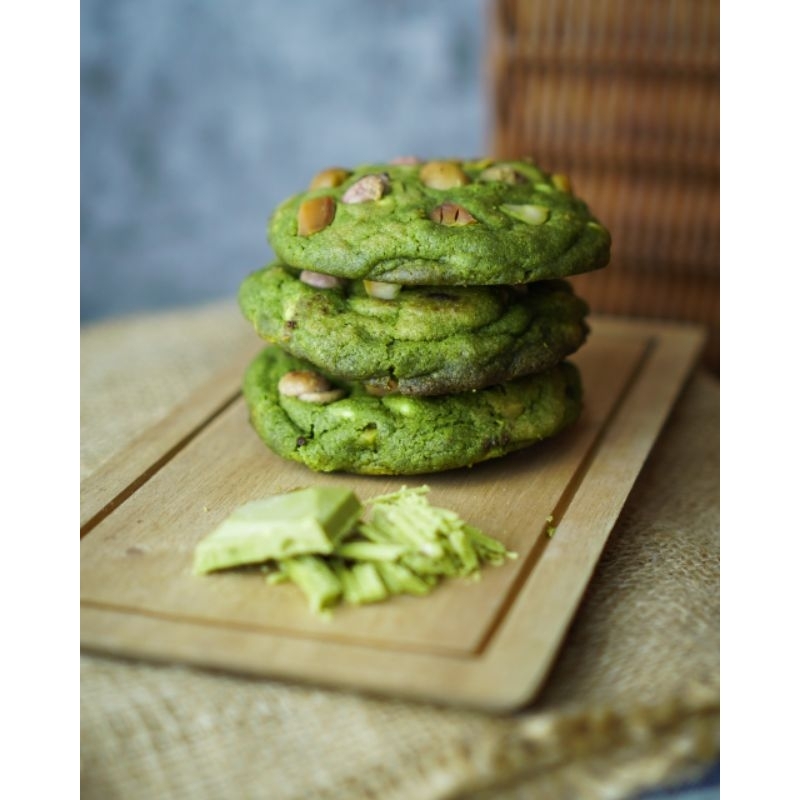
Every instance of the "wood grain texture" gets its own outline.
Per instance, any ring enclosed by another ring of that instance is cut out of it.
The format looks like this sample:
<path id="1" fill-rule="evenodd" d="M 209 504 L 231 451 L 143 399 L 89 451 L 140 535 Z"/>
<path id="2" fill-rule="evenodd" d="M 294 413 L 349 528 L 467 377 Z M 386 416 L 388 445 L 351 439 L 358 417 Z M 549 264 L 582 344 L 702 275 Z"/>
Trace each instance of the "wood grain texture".
<path id="1" fill-rule="evenodd" d="M 585 383 L 586 409 L 577 426 L 546 443 L 471 469 L 409 479 L 321 475 L 272 455 L 250 430 L 243 401 L 229 403 L 168 458 L 88 533 L 81 543 L 82 646 L 94 650 L 420 698 L 496 710 L 514 708 L 530 699 L 543 681 L 619 511 L 702 344 L 697 328 L 595 319 L 589 343 L 576 355 Z M 484 571 L 482 581 L 450 581 L 425 598 L 401 597 L 373 606 L 338 609 L 329 621 L 311 615 L 300 592 L 291 585 L 269 586 L 258 572 L 194 577 L 190 570 L 194 545 L 238 505 L 252 499 L 310 484 L 346 484 L 365 498 L 400 486 L 429 483 L 431 502 L 454 510 L 519 553 L 519 559 Z M 552 540 L 544 533 L 548 515 L 555 514 L 558 529 Z"/>
<path id="2" fill-rule="evenodd" d="M 252 349 L 247 349 L 223 374 L 215 376 L 161 420 L 112 457 L 81 483 L 81 502 L 80 523 L 82 537 L 118 505 L 197 433 L 212 418 L 238 397 L 242 374 L 247 364 L 256 354 L 262 345 L 255 340 Z"/>

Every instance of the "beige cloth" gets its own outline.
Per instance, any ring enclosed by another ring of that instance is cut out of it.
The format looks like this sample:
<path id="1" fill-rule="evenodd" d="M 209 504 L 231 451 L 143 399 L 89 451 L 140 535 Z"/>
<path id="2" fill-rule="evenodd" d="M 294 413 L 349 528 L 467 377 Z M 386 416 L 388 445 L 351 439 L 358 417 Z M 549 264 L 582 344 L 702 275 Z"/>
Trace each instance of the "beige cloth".
<path id="1" fill-rule="evenodd" d="M 341 798 L 500 800 L 519 798 L 626 798 L 640 790 L 693 775 L 717 756 L 719 745 L 719 383 L 702 371 L 692 378 L 626 504 L 544 690 L 530 709 L 503 717 L 205 672 L 178 666 L 157 666 L 83 654 L 81 660 L 81 767 L 83 800 L 139 798 L 268 798 L 272 800 Z M 254 335 L 229 302 L 204 308 L 119 320 L 90 327 L 82 332 L 81 473 L 84 477 L 227 362 Z"/>

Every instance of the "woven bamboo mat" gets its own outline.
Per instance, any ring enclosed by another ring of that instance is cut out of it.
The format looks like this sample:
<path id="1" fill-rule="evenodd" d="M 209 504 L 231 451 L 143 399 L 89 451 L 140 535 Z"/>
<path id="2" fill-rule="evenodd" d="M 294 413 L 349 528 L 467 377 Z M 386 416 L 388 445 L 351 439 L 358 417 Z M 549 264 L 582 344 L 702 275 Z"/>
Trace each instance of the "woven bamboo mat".
<path id="1" fill-rule="evenodd" d="M 678 0 L 668 3 L 643 3 L 632 0 L 574 0 L 570 2 L 513 0 L 492 1 L 487 68 L 491 91 L 492 151 L 498 157 L 532 155 L 546 170 L 569 173 L 574 188 L 612 233 L 612 269 L 574 279 L 575 288 L 598 311 L 704 323 L 709 330 L 705 361 L 712 370 L 719 370 L 719 295 L 720 249 L 719 144 L 720 138 L 719 61 L 720 17 L 718 0 Z"/>

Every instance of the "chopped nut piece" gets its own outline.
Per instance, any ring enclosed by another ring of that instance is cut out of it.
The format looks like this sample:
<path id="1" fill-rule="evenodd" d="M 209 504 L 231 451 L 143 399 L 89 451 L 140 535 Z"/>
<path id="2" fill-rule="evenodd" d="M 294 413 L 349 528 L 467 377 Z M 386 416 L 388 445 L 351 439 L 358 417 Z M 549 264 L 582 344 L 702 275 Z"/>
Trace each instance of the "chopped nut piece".
<path id="1" fill-rule="evenodd" d="M 312 393 L 327 392 L 332 388 L 330 382 L 322 375 L 316 372 L 310 370 L 288 371 L 281 378 L 278 384 L 278 389 L 279 393 L 285 396 L 298 397 L 304 394 Z"/>
<path id="2" fill-rule="evenodd" d="M 571 193 L 571 182 L 569 178 L 566 174 L 557 173 L 551 176 L 551 180 L 554 186 L 562 192 Z"/>
<path id="3" fill-rule="evenodd" d="M 388 377 L 384 379 L 375 379 L 363 385 L 368 395 L 378 397 L 382 397 L 397 392 L 398 382 L 394 377 Z"/>
<path id="4" fill-rule="evenodd" d="M 444 203 L 432 210 L 429 217 L 435 222 L 450 226 L 461 226 L 476 223 L 477 221 L 466 208 L 456 203 Z"/>
<path id="5" fill-rule="evenodd" d="M 298 395 L 298 399 L 304 402 L 308 402 L 321 405 L 327 404 L 339 399 L 345 395 L 344 389 L 330 389 L 326 391 L 314 392 L 305 392 Z"/>
<path id="6" fill-rule="evenodd" d="M 333 167 L 321 171 L 314 176 L 309 185 L 309 189 L 326 188 L 333 188 L 340 185 L 351 173 L 343 168 Z"/>
<path id="7" fill-rule="evenodd" d="M 495 181 L 513 185 L 528 183 L 528 179 L 521 173 L 507 165 L 496 165 L 483 170 L 479 177 L 480 181 Z"/>
<path id="8" fill-rule="evenodd" d="M 430 188 L 439 189 L 447 189 L 468 184 L 469 178 L 459 165 L 453 162 L 439 161 L 430 161 L 421 168 L 419 175 L 422 182 Z"/>
<path id="9" fill-rule="evenodd" d="M 377 200 L 383 196 L 389 187 L 389 180 L 388 175 L 382 173 L 380 174 L 370 174 L 363 177 L 347 189 L 342 198 L 342 202 L 346 204 L 354 204 Z"/>
<path id="10" fill-rule="evenodd" d="M 337 277 L 309 270 L 303 270 L 299 277 L 300 281 L 312 287 L 324 289 L 335 288 L 343 285 L 344 281 Z"/>
<path id="11" fill-rule="evenodd" d="M 539 225 L 544 223 L 549 217 L 549 209 L 543 206 L 537 205 L 523 205 L 505 204 L 500 206 L 501 210 L 508 215 L 515 218 L 532 225 Z"/>
<path id="12" fill-rule="evenodd" d="M 472 160 L 465 162 L 465 166 L 467 166 L 471 169 L 482 170 L 490 166 L 494 163 L 494 158 L 484 158 L 476 160 Z"/>
<path id="13" fill-rule="evenodd" d="M 328 226 L 334 219 L 336 208 L 335 201 L 329 196 L 323 196 L 305 200 L 299 207 L 297 219 L 298 225 L 298 235 L 307 236 L 317 232 Z"/>
<path id="14" fill-rule="evenodd" d="M 401 284 L 383 282 L 379 281 L 364 280 L 363 282 L 366 293 L 370 296 L 379 299 L 391 300 L 396 298 L 400 292 L 402 288 Z"/>

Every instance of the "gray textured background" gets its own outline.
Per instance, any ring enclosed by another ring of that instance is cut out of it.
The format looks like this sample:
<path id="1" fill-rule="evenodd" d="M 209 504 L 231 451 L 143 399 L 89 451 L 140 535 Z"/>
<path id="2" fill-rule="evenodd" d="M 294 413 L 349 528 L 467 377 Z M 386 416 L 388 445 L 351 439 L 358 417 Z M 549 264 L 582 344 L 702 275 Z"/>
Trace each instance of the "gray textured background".
<path id="1" fill-rule="evenodd" d="M 273 257 L 264 233 L 269 212 L 281 199 L 303 188 L 317 169 L 336 164 L 348 166 L 401 154 L 428 156 L 475 156 L 486 150 L 488 129 L 483 64 L 486 9 L 482 0 L 431 3 L 423 0 L 229 0 L 81 0 L 81 318 L 83 322 L 130 311 L 184 305 L 234 295 L 241 278 Z"/>

